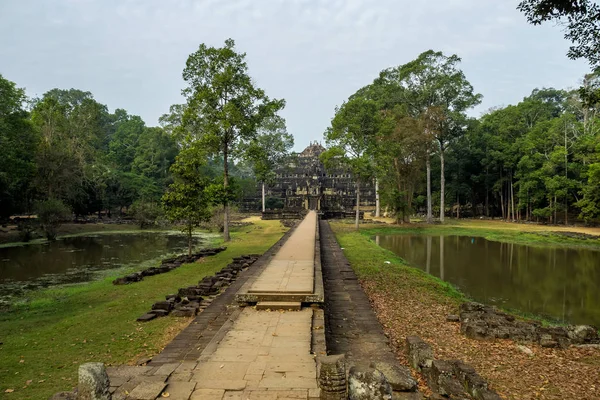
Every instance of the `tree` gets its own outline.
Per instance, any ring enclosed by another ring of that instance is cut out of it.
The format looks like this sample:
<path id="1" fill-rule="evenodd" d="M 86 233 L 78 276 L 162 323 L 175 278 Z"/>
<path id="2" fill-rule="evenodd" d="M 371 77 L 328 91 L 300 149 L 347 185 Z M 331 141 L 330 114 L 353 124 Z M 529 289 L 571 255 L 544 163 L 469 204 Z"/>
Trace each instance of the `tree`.
<path id="1" fill-rule="evenodd" d="M 567 54 L 570 59 L 585 58 L 593 68 L 600 68 L 600 6 L 597 2 L 589 0 L 525 0 L 520 2 L 517 8 L 526 15 L 528 22 L 537 26 L 548 21 L 554 21 L 565 27 L 565 38 L 573 43 Z"/>
<path id="2" fill-rule="evenodd" d="M 133 115 L 128 115 L 125 111 L 125 115 L 121 117 L 117 124 L 115 132 L 111 138 L 109 146 L 109 158 L 119 169 L 125 172 L 131 171 L 139 141 L 146 128 L 143 120 L 139 116 Z"/>
<path id="3" fill-rule="evenodd" d="M 137 200 L 131 206 L 130 211 L 132 215 L 135 220 L 139 225 L 141 229 L 144 229 L 152 226 L 156 224 L 158 219 L 162 216 L 162 209 L 159 204 L 152 202 Z"/>
<path id="4" fill-rule="evenodd" d="M 272 183 L 275 177 L 275 169 L 283 163 L 294 143 L 293 136 L 288 133 L 286 129 L 285 120 L 279 116 L 274 116 L 264 120 L 259 130 L 258 136 L 250 142 L 248 144 L 245 151 L 246 157 L 252 166 L 256 180 L 262 184 L 262 211 L 265 212 L 265 183 Z"/>
<path id="5" fill-rule="evenodd" d="M 0 157 L 0 218 L 6 218 L 16 212 L 28 210 L 32 195 L 32 189 L 35 170 L 35 153 L 39 139 L 29 119 L 29 114 L 22 108 L 26 97 L 23 89 L 17 88 L 16 84 L 0 76 L 0 149 L 2 149 L 2 157 Z"/>
<path id="6" fill-rule="evenodd" d="M 426 140 L 436 142 L 438 147 L 441 165 L 440 180 L 440 221 L 444 221 L 445 181 L 444 160 L 445 152 L 455 139 L 463 134 L 468 125 L 468 121 L 465 111 L 480 103 L 482 96 L 474 93 L 474 89 L 458 66 L 461 60 L 457 55 L 446 56 L 441 52 L 430 50 L 421 54 L 414 60 L 398 67 L 382 71 L 379 78 L 375 80 L 375 84 L 383 86 L 389 104 L 405 104 L 408 114 L 415 118 L 422 118 Z M 431 171 L 429 158 L 432 150 L 429 146 L 426 153 L 428 210 L 428 222 L 431 222 Z"/>
<path id="7" fill-rule="evenodd" d="M 228 164 L 231 157 L 239 156 L 240 144 L 256 137 L 258 128 L 265 119 L 272 116 L 286 104 L 283 100 L 270 100 L 262 89 L 255 87 L 249 75 L 244 53 L 237 53 L 234 48 L 235 42 L 231 39 L 227 39 L 223 48 L 208 47 L 204 44 L 200 45 L 198 50 L 189 56 L 182 76 L 189 86 L 182 91 L 187 101 L 182 122 L 182 126 L 188 141 L 199 140 L 210 153 L 223 156 L 223 189 L 229 191 L 229 175 Z M 229 229 L 229 209 L 228 196 L 224 196 L 224 225 L 223 236 L 225 241 L 230 240 Z"/>
<path id="8" fill-rule="evenodd" d="M 410 222 L 410 213 L 412 209 L 414 192 L 419 182 L 427 145 L 423 133 L 422 120 L 407 115 L 403 106 L 396 106 L 381 125 L 378 135 L 376 154 L 375 158 L 378 168 L 378 176 L 382 181 L 383 200 L 394 212 L 396 216 L 396 222 Z"/>
<path id="9" fill-rule="evenodd" d="M 70 216 L 70 210 L 60 199 L 51 199 L 53 198 L 37 203 L 35 207 L 37 216 L 44 231 L 47 239 L 52 241 L 56 239 L 58 227 Z"/>
<path id="10" fill-rule="evenodd" d="M 360 204 L 360 193 L 361 183 L 373 178 L 375 166 L 372 158 L 380 122 L 377 105 L 374 101 L 356 97 L 349 100 L 336 109 L 335 115 L 330 126 L 325 133 L 325 141 L 330 148 L 321 154 L 321 159 L 327 169 L 333 169 L 341 167 L 349 170 L 352 174 L 355 181 L 356 193 L 356 212 L 355 227 L 359 230 Z"/>
<path id="11" fill-rule="evenodd" d="M 188 254 L 191 256 L 193 231 L 202 222 L 210 220 L 211 215 L 210 208 L 210 199 L 207 193 L 207 189 L 210 180 L 201 172 L 206 164 L 206 156 L 196 145 L 181 151 L 171 169 L 175 179 L 162 198 L 166 216 L 171 222 L 183 223 L 183 230 L 188 238 Z"/>

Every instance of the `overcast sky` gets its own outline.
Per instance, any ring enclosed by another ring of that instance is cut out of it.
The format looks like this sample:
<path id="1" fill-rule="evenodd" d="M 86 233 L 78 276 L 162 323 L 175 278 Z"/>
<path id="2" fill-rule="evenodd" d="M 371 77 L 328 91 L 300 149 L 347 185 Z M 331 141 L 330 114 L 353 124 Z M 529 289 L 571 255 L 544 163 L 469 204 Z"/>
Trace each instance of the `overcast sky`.
<path id="1" fill-rule="evenodd" d="M 171 104 L 183 102 L 180 92 L 184 85 L 181 75 L 187 57 L 203 42 L 212 46 L 221 46 L 227 37 L 233 38 L 239 51 L 246 52 L 250 75 L 270 97 L 283 98 L 288 102 L 283 114 L 296 141 L 296 150 L 302 150 L 310 141 L 321 140 L 335 107 L 359 88 L 371 82 L 382 69 L 406 63 L 430 48 L 462 57 L 462 69 L 477 91 L 483 95 L 483 103 L 471 112 L 476 116 L 493 106 L 515 104 L 537 87 L 575 88 L 588 70 L 586 62 L 570 60 L 565 56 L 568 46 L 559 27 L 550 25 L 541 27 L 530 26 L 515 8 L 518 1 L 502 0 L 130 0 L 0 0 L 0 74 L 26 88 L 28 96 L 40 96 L 51 88 L 75 88 L 90 91 L 99 102 L 139 115 L 151 126 L 157 124 L 159 116 L 167 112 Z"/>

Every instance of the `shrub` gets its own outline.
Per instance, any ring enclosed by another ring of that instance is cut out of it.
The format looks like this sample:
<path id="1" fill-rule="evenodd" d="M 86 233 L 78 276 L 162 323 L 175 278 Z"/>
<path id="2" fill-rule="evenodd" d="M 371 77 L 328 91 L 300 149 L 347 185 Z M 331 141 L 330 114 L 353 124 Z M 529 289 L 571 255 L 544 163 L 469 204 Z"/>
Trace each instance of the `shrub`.
<path id="1" fill-rule="evenodd" d="M 130 212 L 134 219 L 139 225 L 141 229 L 145 229 L 156 225 L 159 218 L 163 217 L 164 213 L 162 207 L 156 203 L 152 202 L 146 202 L 139 200 L 134 202 L 130 208 Z"/>
<path id="2" fill-rule="evenodd" d="M 48 200 L 36 203 L 35 208 L 39 221 L 47 239 L 52 240 L 56 239 L 58 227 L 66 220 L 70 217 L 71 211 L 61 200 L 55 199 L 48 199 Z"/>

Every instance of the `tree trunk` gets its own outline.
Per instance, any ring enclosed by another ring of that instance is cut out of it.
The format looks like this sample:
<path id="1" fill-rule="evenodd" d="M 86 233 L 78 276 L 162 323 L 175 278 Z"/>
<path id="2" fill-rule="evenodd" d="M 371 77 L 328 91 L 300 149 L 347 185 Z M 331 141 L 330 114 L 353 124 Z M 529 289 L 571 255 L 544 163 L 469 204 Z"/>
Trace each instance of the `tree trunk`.
<path id="1" fill-rule="evenodd" d="M 262 183 L 262 211 L 264 214 L 265 210 L 265 185 L 263 181 Z"/>
<path id="2" fill-rule="evenodd" d="M 356 181 L 356 214 L 355 227 L 357 231 L 359 228 L 360 207 L 360 181 Z"/>
<path id="3" fill-rule="evenodd" d="M 440 183 L 441 187 L 440 188 L 440 222 L 444 223 L 445 205 L 445 171 L 444 152 L 444 148 L 440 143 L 440 160 L 441 164 Z"/>
<path id="4" fill-rule="evenodd" d="M 376 204 L 375 217 L 380 217 L 380 201 L 379 188 L 379 184 L 378 179 L 375 179 L 375 188 Z"/>
<path id="5" fill-rule="evenodd" d="M 444 235 L 440 236 L 440 279 L 443 280 L 444 280 L 444 274 L 445 276 L 444 269 Z"/>
<path id="6" fill-rule="evenodd" d="M 193 227 L 192 225 L 188 225 L 188 247 L 188 256 L 191 256 L 192 254 L 192 237 Z"/>
<path id="7" fill-rule="evenodd" d="M 488 187 L 488 166 L 486 166 L 485 169 L 485 216 L 489 218 L 490 216 L 490 190 Z"/>
<path id="8" fill-rule="evenodd" d="M 504 198 L 503 194 L 504 192 L 504 184 L 502 180 L 502 167 L 500 170 L 500 179 L 501 185 L 499 193 L 500 193 L 500 201 L 501 209 L 502 219 L 505 219 L 505 215 Z"/>
<path id="9" fill-rule="evenodd" d="M 429 224 L 433 223 L 432 204 L 431 181 L 431 172 L 430 155 L 428 150 L 426 157 L 426 164 L 427 186 L 427 223 Z"/>
<path id="10" fill-rule="evenodd" d="M 512 220 L 515 221 L 515 207 L 514 194 L 514 190 L 512 176 L 512 170 L 511 172 L 510 183 L 511 196 Z"/>
<path id="11" fill-rule="evenodd" d="M 569 181 L 568 180 L 568 155 L 567 140 L 567 136 L 566 127 L 564 131 L 565 133 L 564 137 L 565 155 L 565 182 Z M 564 224 L 567 225 L 568 223 L 568 187 L 566 187 L 565 190 L 565 220 Z M 585 130 L 585 126 L 584 124 L 584 128 Z"/>
<path id="12" fill-rule="evenodd" d="M 557 201 L 557 197 L 555 194 L 553 203 L 554 207 L 554 224 L 556 224 L 558 223 L 557 218 L 557 205 L 556 207 Z"/>
<path id="13" fill-rule="evenodd" d="M 457 211 L 456 216 L 458 220 L 460 217 L 460 204 L 459 193 L 457 190 Z"/>
<path id="14" fill-rule="evenodd" d="M 229 224 L 229 206 L 228 201 L 226 198 L 223 205 L 224 207 L 224 221 L 223 234 L 223 238 L 225 242 L 230 241 Z M 228 148 L 227 144 L 225 144 L 223 153 L 224 157 L 224 180 L 223 185 L 226 196 L 227 194 L 227 190 L 229 185 L 228 166 Z"/>

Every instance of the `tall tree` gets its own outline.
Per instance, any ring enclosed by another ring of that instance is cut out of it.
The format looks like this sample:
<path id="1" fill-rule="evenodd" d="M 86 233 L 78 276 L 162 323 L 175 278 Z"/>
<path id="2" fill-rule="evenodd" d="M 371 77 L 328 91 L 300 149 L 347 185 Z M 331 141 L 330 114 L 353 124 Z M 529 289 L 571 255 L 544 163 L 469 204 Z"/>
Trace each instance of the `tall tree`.
<path id="1" fill-rule="evenodd" d="M 359 230 L 360 204 L 360 195 L 361 183 L 373 178 L 375 166 L 373 158 L 376 136 L 379 130 L 380 121 L 377 104 L 373 101 L 358 97 L 354 97 L 343 104 L 336 111 L 330 126 L 325 133 L 325 141 L 330 148 L 320 155 L 326 168 L 331 169 L 340 167 L 348 169 L 352 174 L 355 181 L 356 193 L 356 212 L 355 227 Z"/>
<path id="2" fill-rule="evenodd" d="M 398 103 L 405 104 L 410 115 L 424 120 L 424 129 L 423 134 L 437 144 L 441 163 L 440 184 L 440 220 L 444 221 L 445 203 L 445 183 L 444 158 L 446 150 L 456 138 L 463 134 L 468 124 L 468 120 L 465 114 L 467 110 L 480 103 L 482 96 L 476 93 L 464 74 L 458 67 L 461 60 L 457 55 L 446 56 L 441 52 L 430 50 L 421 54 L 414 60 L 398 67 L 382 71 L 375 83 L 386 87 L 389 99 Z M 431 173 L 429 157 L 433 148 L 429 148 L 426 154 L 428 209 L 428 222 L 431 222 Z"/>
<path id="3" fill-rule="evenodd" d="M 378 176 L 383 181 L 382 189 L 384 200 L 387 206 L 391 207 L 395 214 L 397 222 L 410 222 L 409 216 L 413 208 L 413 199 L 415 190 L 420 181 L 422 168 L 427 144 L 423 133 L 422 120 L 413 118 L 405 112 L 404 107 L 398 106 L 382 122 L 377 139 L 376 161 L 378 168 Z"/>
<path id="4" fill-rule="evenodd" d="M 230 158 L 239 156 L 240 143 L 256 138 L 258 128 L 265 119 L 273 115 L 285 105 L 284 100 L 270 100 L 263 90 L 256 87 L 248 74 L 248 69 L 245 59 L 246 55 L 235 51 L 235 42 L 231 39 L 226 39 L 224 48 L 209 47 L 202 43 L 198 50 L 189 56 L 182 76 L 189 86 L 182 91 L 187 101 L 183 117 L 183 125 L 188 133 L 187 140 L 200 139 L 204 147 L 212 153 L 223 156 L 223 187 L 226 193 L 229 189 L 229 176 L 228 163 Z M 223 236 L 225 241 L 230 240 L 229 229 L 229 196 L 223 196 L 224 220 Z"/>

